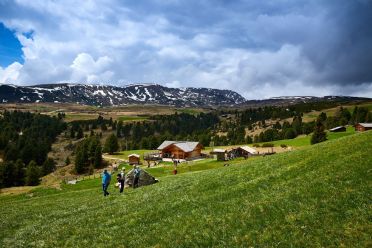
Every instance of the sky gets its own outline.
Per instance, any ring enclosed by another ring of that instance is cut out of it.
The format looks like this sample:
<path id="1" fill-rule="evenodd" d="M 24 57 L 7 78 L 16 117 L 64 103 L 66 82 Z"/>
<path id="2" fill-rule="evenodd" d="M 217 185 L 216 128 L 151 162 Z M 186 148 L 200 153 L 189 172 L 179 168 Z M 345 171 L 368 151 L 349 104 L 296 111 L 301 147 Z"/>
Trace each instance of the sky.
<path id="1" fill-rule="evenodd" d="M 372 97 L 372 0 L 162 0 L 88 0 L 84 1 L 60 0 L 0 0 L 0 83 L 27 85 L 50 83 L 90 83 L 122 86 L 133 83 L 156 83 L 170 87 L 205 87 L 234 90 L 248 99 L 260 99 L 278 96 L 323 95 L 346 95 Z"/>

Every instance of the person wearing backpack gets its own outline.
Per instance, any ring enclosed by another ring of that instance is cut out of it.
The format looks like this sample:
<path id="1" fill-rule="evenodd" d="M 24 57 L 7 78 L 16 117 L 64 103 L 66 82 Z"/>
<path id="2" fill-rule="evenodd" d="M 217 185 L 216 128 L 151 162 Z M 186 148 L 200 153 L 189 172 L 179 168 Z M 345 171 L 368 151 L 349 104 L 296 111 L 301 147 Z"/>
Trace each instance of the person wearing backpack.
<path id="1" fill-rule="evenodd" d="M 138 187 L 139 183 L 140 172 L 140 168 L 137 166 L 135 166 L 134 169 L 133 185 L 133 189 L 134 188 Z"/>
<path id="2" fill-rule="evenodd" d="M 102 187 L 104 195 L 105 196 L 109 195 L 109 192 L 107 190 L 109 185 L 111 181 L 111 176 L 108 172 L 107 169 L 105 169 L 102 176 Z"/>

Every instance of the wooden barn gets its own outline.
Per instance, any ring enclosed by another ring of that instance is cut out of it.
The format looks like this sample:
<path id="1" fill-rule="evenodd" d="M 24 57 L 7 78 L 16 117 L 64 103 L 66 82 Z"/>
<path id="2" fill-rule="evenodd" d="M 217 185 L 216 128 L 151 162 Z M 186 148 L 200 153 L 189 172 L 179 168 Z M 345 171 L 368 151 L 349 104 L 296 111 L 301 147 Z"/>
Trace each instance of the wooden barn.
<path id="1" fill-rule="evenodd" d="M 136 165 L 140 164 L 140 155 L 136 154 L 132 154 L 128 155 L 128 160 L 130 165 Z"/>
<path id="2" fill-rule="evenodd" d="M 201 157 L 201 151 L 203 147 L 202 146 L 199 142 L 177 141 L 165 141 L 156 149 L 160 151 L 162 159 L 163 158 L 185 159 L 187 160 L 190 159 L 193 159 Z"/>
<path id="3" fill-rule="evenodd" d="M 372 128 L 372 123 L 357 123 L 355 126 L 355 131 L 364 131 L 371 130 Z"/>
<path id="4" fill-rule="evenodd" d="M 227 150 L 225 149 L 213 149 L 213 151 L 209 153 L 212 155 L 216 155 L 217 159 L 217 161 L 224 161 L 228 160 L 227 157 Z"/>
<path id="5" fill-rule="evenodd" d="M 346 127 L 344 126 L 337 126 L 339 127 L 335 127 L 329 130 L 331 132 L 345 132 L 346 131 Z"/>
<path id="6" fill-rule="evenodd" d="M 243 146 L 232 149 L 229 153 L 229 156 L 232 158 L 239 157 L 243 157 L 247 158 L 254 155 L 258 154 L 257 150 L 251 147 L 247 146 Z"/>

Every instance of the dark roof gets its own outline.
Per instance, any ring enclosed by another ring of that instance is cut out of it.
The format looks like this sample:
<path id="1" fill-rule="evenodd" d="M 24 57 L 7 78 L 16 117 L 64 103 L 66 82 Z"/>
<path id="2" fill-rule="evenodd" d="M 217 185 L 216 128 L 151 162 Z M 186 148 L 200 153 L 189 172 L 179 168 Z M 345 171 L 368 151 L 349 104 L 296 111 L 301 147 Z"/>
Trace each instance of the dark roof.
<path id="1" fill-rule="evenodd" d="M 331 129 L 329 130 L 331 131 L 335 131 L 341 129 L 345 129 L 345 127 L 343 126 L 337 126 L 339 127 L 335 127 Z"/>

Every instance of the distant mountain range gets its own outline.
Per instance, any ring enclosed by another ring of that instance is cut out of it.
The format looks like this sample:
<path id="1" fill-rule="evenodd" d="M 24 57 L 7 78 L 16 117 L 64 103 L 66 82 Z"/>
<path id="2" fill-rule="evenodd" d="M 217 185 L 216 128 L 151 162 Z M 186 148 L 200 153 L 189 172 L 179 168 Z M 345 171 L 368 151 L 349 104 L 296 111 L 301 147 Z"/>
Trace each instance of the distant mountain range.
<path id="1" fill-rule="evenodd" d="M 332 96 L 320 97 L 305 96 L 291 97 L 279 97 L 262 100 L 247 100 L 239 94 L 230 90 L 225 90 L 205 88 L 171 88 L 155 84 L 135 84 L 122 87 L 103 85 L 71 84 L 48 84 L 29 86 L 24 86 L 6 85 L 0 85 L 0 103 L 73 103 L 100 106 L 112 106 L 132 104 L 151 104 L 168 105 L 182 107 L 208 107 L 231 106 L 254 106 L 281 105 L 324 100 L 331 101 L 344 99 L 347 100 L 360 100 L 365 98 Z"/>

